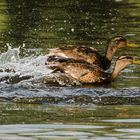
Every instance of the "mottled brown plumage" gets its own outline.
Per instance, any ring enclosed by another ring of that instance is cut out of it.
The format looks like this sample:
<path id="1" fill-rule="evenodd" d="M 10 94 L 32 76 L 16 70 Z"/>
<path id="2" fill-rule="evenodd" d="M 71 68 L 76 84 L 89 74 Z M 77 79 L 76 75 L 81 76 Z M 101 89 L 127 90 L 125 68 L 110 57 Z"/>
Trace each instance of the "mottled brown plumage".
<path id="1" fill-rule="evenodd" d="M 129 47 L 136 47 L 136 45 L 135 44 L 131 44 L 127 42 L 127 41 L 124 37 L 120 36 L 117 36 L 110 39 L 107 44 L 107 48 L 105 56 L 100 55 L 98 51 L 90 47 L 82 46 L 71 45 L 67 45 L 62 47 L 53 49 L 49 52 L 48 56 L 59 56 L 68 58 L 72 58 L 76 60 L 83 60 L 89 63 L 94 65 L 98 65 L 100 67 L 104 70 L 106 70 L 110 67 L 112 58 L 113 58 L 114 54 L 118 48 Z"/>
<path id="2" fill-rule="evenodd" d="M 71 58 L 66 58 L 60 57 L 52 56 L 48 58 L 47 64 L 51 69 L 55 69 L 57 72 L 57 70 L 64 73 L 68 74 L 82 83 L 106 83 L 110 82 L 116 78 L 122 69 L 124 69 L 127 65 L 132 64 L 140 64 L 140 60 L 136 60 L 131 57 L 129 57 L 123 56 L 119 58 L 116 62 L 115 68 L 114 69 L 112 73 L 108 73 L 103 71 L 100 67 L 96 65 L 92 65 L 84 61 L 76 60 L 75 60 Z"/>

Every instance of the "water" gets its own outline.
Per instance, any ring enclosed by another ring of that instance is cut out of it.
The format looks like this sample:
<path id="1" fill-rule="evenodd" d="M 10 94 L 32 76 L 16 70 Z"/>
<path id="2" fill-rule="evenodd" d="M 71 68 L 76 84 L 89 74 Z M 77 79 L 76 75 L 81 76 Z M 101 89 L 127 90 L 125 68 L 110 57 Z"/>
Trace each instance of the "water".
<path id="1" fill-rule="evenodd" d="M 90 139 L 103 140 L 107 140 L 130 139 L 130 140 L 134 139 L 138 140 L 140 137 L 140 118 L 139 120 L 140 114 L 140 110 L 139 106 L 118 106 L 120 105 L 112 106 L 98 106 L 92 105 L 86 106 L 84 105 L 80 106 L 66 105 L 65 104 L 61 105 L 41 105 L 23 104 L 5 103 L 1 103 L 1 110 L 2 114 L 0 117 L 0 123 L 2 124 L 0 127 L 0 135 L 1 139 L 25 139 L 29 140 L 44 139 L 62 139 L 79 140 L 77 139 L 85 140 Z"/>
<path id="2" fill-rule="evenodd" d="M 109 85 L 86 85 L 82 86 L 76 81 L 72 79 L 68 80 L 67 77 L 59 78 L 56 74 L 54 77 L 55 86 L 45 81 L 51 77 L 51 71 L 44 65 L 47 59 L 46 55 L 51 48 L 57 47 L 68 44 L 80 44 L 88 46 L 92 46 L 104 54 L 107 39 L 116 35 L 123 35 L 129 40 L 138 44 L 140 43 L 139 39 L 140 35 L 140 16 L 139 12 L 140 4 L 139 0 L 106 0 L 102 1 L 90 0 L 74 0 L 66 2 L 62 0 L 48 1 L 31 0 L 30 3 L 26 0 L 16 1 L 9 1 L 1 0 L 0 3 L 0 74 L 0 124 L 0 139 L 4 140 L 11 139 L 59 139 L 83 139 L 81 140 L 93 139 L 97 140 L 140 139 L 139 130 L 140 120 L 139 121 L 140 109 L 139 103 L 140 97 L 140 66 L 132 65 L 126 68 L 114 82 Z M 132 49 L 119 49 L 115 55 L 110 71 L 112 70 L 115 61 L 118 56 L 125 55 L 129 55 L 140 59 L 140 49 L 134 48 Z"/>

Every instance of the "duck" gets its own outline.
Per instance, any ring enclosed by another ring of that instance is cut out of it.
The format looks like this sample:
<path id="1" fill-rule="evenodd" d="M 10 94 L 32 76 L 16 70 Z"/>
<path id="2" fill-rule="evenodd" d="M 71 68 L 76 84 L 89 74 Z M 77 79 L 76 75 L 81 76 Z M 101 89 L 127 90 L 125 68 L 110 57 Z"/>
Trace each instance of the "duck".
<path id="1" fill-rule="evenodd" d="M 122 56 L 118 58 L 115 64 L 114 68 L 111 73 L 104 71 L 103 69 L 96 65 L 92 65 L 82 60 L 83 61 L 72 59 L 74 58 L 68 58 L 57 56 L 52 56 L 48 58 L 47 63 L 48 67 L 52 69 L 56 72 L 66 73 L 67 74 L 71 76 L 80 82 L 80 83 L 85 84 L 91 84 L 95 83 L 99 84 L 104 83 L 110 83 L 116 79 L 121 71 L 127 66 L 131 64 L 140 64 L 140 59 L 134 59 L 133 57 L 129 56 Z"/>
<path id="2" fill-rule="evenodd" d="M 72 58 L 76 60 L 83 60 L 93 65 L 97 65 L 103 69 L 104 70 L 106 70 L 110 68 L 111 62 L 116 51 L 120 48 L 124 48 L 128 47 L 129 48 L 137 47 L 139 46 L 133 43 L 128 42 L 126 38 L 122 36 L 116 36 L 109 39 L 109 40 L 107 44 L 105 55 L 103 56 L 95 49 L 90 47 L 74 45 L 66 45 L 62 47 L 58 48 L 51 49 L 48 54 L 48 56 L 59 56 L 68 58 Z"/>

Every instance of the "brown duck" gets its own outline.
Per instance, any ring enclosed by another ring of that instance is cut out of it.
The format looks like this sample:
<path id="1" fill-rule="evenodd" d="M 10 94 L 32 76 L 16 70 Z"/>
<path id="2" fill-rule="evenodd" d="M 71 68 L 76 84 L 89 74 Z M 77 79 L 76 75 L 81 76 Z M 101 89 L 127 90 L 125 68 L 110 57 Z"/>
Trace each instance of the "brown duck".
<path id="1" fill-rule="evenodd" d="M 110 67 L 112 59 L 114 55 L 117 50 L 117 49 L 125 47 L 137 47 L 136 44 L 130 43 L 123 37 L 121 36 L 115 36 L 108 41 L 105 56 L 100 55 L 98 51 L 90 47 L 83 46 L 69 45 L 58 48 L 53 49 L 49 52 L 48 56 L 59 56 L 68 58 L 72 58 L 76 60 L 83 60 L 88 62 L 89 63 L 94 65 L 94 64 L 99 66 L 100 67 L 104 70 L 106 70 Z"/>
<path id="2" fill-rule="evenodd" d="M 133 59 L 132 57 L 126 56 L 122 56 L 117 59 L 115 66 L 112 72 L 113 73 L 108 73 L 103 71 L 102 68 L 101 68 L 96 65 L 92 65 L 84 61 L 77 60 L 70 58 L 66 58 L 60 57 L 52 56 L 48 58 L 47 63 L 47 64 L 50 68 L 55 70 L 55 72 L 58 71 L 68 74 L 82 83 L 109 83 L 117 77 L 122 69 L 124 69 L 127 65 L 132 64 L 140 64 L 140 60 L 138 59 Z"/>

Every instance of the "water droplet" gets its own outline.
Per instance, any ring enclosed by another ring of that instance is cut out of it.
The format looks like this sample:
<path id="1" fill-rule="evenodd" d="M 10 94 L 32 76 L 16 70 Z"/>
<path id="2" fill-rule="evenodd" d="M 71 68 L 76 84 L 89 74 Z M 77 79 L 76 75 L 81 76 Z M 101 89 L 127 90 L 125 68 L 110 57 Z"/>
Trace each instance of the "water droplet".
<path id="1" fill-rule="evenodd" d="M 74 32 L 74 28 L 72 28 L 71 31 Z"/>

